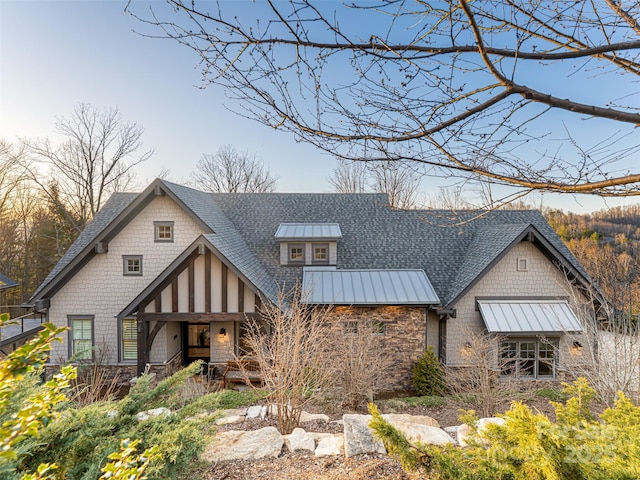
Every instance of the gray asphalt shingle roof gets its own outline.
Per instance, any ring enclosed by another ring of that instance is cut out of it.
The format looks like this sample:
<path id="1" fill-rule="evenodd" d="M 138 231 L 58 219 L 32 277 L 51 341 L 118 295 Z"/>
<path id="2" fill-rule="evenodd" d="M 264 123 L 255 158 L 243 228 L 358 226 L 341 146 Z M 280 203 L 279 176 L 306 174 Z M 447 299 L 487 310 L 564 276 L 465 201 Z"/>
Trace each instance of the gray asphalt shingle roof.
<path id="1" fill-rule="evenodd" d="M 0 290 L 7 288 L 10 288 L 18 285 L 18 283 L 12 280 L 8 277 L 0 273 Z"/>
<path id="2" fill-rule="evenodd" d="M 447 305 L 461 293 L 510 245 L 532 224 L 547 240 L 585 279 L 589 277 L 539 212 L 532 210 L 514 210 L 494 211 L 468 223 L 464 220 L 478 217 L 478 211 L 456 212 L 457 220 L 462 220 L 461 225 L 453 225 L 448 219 L 452 212 L 436 210 L 416 211 L 398 211 L 390 209 L 386 195 L 373 194 L 206 193 L 161 180 L 165 188 L 178 198 L 192 214 L 212 230 L 206 238 L 258 288 L 271 299 L 276 299 L 278 288 L 289 289 L 302 281 L 303 266 L 280 266 L 280 252 L 278 240 L 274 236 L 281 223 L 321 224 L 334 223 L 339 225 L 342 236 L 338 241 L 337 268 L 354 270 L 373 269 L 420 269 L 425 271 L 443 306 Z M 134 199 L 137 194 L 114 194 L 39 288 L 34 297 L 49 283 L 113 221 Z"/>
<path id="3" fill-rule="evenodd" d="M 117 218 L 120 213 L 138 197 L 139 193 L 114 193 L 94 217 L 87 225 L 76 240 L 58 262 L 53 269 L 33 294 L 31 298 L 37 298 L 42 291 L 79 255 L 88 246 L 94 243 L 99 235 Z"/>

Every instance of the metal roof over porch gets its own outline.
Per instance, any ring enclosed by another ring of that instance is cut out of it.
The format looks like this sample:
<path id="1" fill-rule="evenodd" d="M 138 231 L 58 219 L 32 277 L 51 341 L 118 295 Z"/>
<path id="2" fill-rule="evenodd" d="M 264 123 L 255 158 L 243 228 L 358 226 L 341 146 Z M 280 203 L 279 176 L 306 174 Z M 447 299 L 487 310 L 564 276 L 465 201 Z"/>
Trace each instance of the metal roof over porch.
<path id="1" fill-rule="evenodd" d="M 517 334 L 541 334 L 575 332 L 582 331 L 581 323 L 567 302 L 562 300 L 478 300 L 479 309 L 488 331 L 492 333 Z"/>
<path id="2" fill-rule="evenodd" d="M 305 268 L 303 276 L 303 290 L 307 296 L 305 300 L 307 304 L 344 305 L 420 305 L 439 304 L 439 299 L 424 270 L 403 270 L 399 269 L 379 270 L 339 270 L 323 268 Z"/>

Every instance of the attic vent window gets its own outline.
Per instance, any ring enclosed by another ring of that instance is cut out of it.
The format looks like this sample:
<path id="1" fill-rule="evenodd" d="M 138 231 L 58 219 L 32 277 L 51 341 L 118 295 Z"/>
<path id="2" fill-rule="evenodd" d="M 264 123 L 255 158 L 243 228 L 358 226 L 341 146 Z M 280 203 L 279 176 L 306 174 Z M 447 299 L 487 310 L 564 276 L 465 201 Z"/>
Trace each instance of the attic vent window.
<path id="1" fill-rule="evenodd" d="M 528 270 L 528 265 L 527 258 L 518 257 L 517 262 L 517 271 L 521 271 L 523 272 Z"/>
<path id="2" fill-rule="evenodd" d="M 128 276 L 142 276 L 142 262 L 143 258 L 142 255 L 123 255 L 123 275 Z"/>

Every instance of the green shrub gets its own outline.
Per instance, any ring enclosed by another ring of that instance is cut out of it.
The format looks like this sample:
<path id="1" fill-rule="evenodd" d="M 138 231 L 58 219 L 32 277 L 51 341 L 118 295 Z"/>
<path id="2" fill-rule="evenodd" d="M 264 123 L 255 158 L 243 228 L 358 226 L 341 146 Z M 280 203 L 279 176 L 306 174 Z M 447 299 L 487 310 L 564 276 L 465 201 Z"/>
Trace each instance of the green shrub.
<path id="1" fill-rule="evenodd" d="M 564 391 L 558 389 L 552 388 L 544 388 L 536 391 L 536 396 L 550 400 L 556 402 L 566 401 L 570 397 L 566 394 L 562 392 Z"/>
<path id="2" fill-rule="evenodd" d="M 435 355 L 432 346 L 428 348 L 418 361 L 413 370 L 413 384 L 418 396 L 441 396 L 445 391 L 445 382 L 444 373 L 440 362 Z"/>
<path id="3" fill-rule="evenodd" d="M 41 429 L 39 438 L 24 442 L 23 463 L 19 465 L 16 479 L 21 471 L 33 471 L 39 462 L 57 463 L 56 478 L 71 478 L 81 480 L 95 480 L 99 478 L 105 465 L 121 451 L 122 440 L 138 439 L 142 450 L 156 446 L 162 460 L 147 466 L 145 473 L 150 480 L 176 478 L 194 464 L 209 438 L 215 433 L 215 416 L 195 417 L 204 407 L 232 403 L 229 395 L 205 396 L 194 399 L 185 398 L 179 392 L 198 370 L 199 365 L 191 365 L 151 388 L 147 377 L 143 376 L 126 397 L 117 402 L 97 402 L 82 408 L 75 408 L 70 402 L 57 419 Z M 175 414 L 155 417 L 142 421 L 137 420 L 137 413 L 162 406 L 170 407 Z"/>
<path id="4" fill-rule="evenodd" d="M 570 397 L 565 403 L 552 403 L 558 420 L 555 424 L 542 414 L 533 411 L 521 402 L 514 402 L 504 416 L 505 426 L 489 425 L 477 443 L 465 448 L 450 446 L 444 447 L 409 444 L 404 436 L 385 421 L 374 406 L 369 406 L 373 418 L 370 424 L 378 437 L 382 439 L 389 452 L 396 457 L 407 470 L 423 469 L 429 478 L 447 479 L 550 480 L 619 480 L 637 478 L 640 471 L 640 407 L 636 406 L 620 392 L 615 405 L 596 417 L 591 413 L 589 405 L 595 393 L 584 378 L 573 383 L 565 386 L 564 393 Z M 465 421 L 473 425 L 474 420 L 468 415 Z"/>

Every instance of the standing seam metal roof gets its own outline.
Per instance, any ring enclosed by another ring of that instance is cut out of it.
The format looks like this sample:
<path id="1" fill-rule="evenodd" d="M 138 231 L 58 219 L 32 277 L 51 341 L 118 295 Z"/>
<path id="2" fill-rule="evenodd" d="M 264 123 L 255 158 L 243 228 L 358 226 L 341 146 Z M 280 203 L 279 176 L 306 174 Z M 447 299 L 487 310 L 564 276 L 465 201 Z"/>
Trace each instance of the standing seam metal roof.
<path id="1" fill-rule="evenodd" d="M 339 224 L 335 223 L 281 223 L 278 228 L 275 234 L 275 239 L 338 239 L 342 238 L 342 235 Z"/>
<path id="2" fill-rule="evenodd" d="M 302 282 L 305 302 L 310 304 L 337 305 L 417 305 L 438 304 L 439 300 L 424 270 L 335 270 L 305 268 Z"/>
<path id="3" fill-rule="evenodd" d="M 510 334 L 519 333 L 527 334 L 536 333 L 555 333 L 578 332 L 583 330 L 580 322 L 566 301 L 533 301 L 524 299 L 519 301 L 514 300 L 500 301 L 479 300 L 478 305 L 483 319 L 490 333 L 506 333 Z"/>

